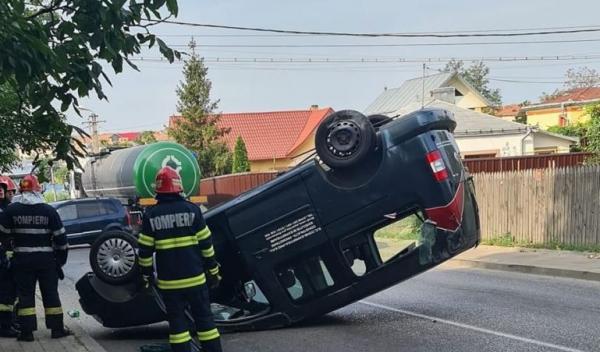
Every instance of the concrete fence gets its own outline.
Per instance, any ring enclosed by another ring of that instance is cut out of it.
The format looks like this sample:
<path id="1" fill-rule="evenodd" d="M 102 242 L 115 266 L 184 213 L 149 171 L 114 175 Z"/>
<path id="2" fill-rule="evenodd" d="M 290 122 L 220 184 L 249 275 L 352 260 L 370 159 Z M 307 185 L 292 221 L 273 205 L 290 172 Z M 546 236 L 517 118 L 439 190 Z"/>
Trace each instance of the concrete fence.
<path id="1" fill-rule="evenodd" d="M 559 244 L 580 246 L 600 245 L 600 165 L 582 166 L 474 174 L 477 200 L 479 205 L 483 239 L 490 239 L 509 234 L 515 242 L 538 244 Z"/>

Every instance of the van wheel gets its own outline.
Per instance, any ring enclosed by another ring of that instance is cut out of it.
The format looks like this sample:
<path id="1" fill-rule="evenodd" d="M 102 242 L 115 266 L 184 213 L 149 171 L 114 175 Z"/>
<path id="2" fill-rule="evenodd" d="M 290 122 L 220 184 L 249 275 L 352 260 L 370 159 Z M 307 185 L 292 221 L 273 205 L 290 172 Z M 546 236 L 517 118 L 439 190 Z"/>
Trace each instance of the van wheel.
<path id="1" fill-rule="evenodd" d="M 342 110 L 329 115 L 326 119 L 322 121 L 317 130 L 315 138 L 315 144 L 317 153 L 322 162 L 332 168 L 347 168 L 358 164 L 370 155 L 376 145 L 376 135 L 373 126 L 367 117 L 359 112 L 351 110 Z"/>
<path id="2" fill-rule="evenodd" d="M 123 231 L 114 230 L 108 231 L 99 236 L 92 245 L 90 251 L 90 263 L 93 271 L 96 276 L 103 281 L 110 284 L 122 284 L 132 282 L 138 275 L 137 257 L 136 254 L 137 241 L 135 237 Z"/>

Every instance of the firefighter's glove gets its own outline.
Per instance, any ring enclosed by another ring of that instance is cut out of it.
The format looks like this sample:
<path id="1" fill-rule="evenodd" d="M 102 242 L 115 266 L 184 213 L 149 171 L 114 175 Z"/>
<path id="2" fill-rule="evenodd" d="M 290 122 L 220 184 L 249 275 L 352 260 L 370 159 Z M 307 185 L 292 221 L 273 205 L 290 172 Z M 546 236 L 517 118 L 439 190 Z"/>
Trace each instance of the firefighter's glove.
<path id="1" fill-rule="evenodd" d="M 222 279 L 221 275 L 220 274 L 220 269 L 218 264 L 213 268 L 209 269 L 206 273 L 207 277 L 207 281 L 210 289 L 214 289 L 218 288 Z"/>

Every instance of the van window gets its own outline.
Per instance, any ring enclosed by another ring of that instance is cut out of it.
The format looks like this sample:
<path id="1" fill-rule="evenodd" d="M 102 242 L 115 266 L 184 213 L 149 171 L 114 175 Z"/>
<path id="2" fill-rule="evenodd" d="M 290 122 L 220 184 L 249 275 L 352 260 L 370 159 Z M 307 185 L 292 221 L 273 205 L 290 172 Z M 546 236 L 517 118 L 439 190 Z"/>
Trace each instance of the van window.
<path id="1" fill-rule="evenodd" d="M 58 208 L 57 211 L 62 221 L 66 221 L 75 220 L 77 217 L 77 212 L 76 208 L 74 204 L 69 204 L 71 205 L 66 205 Z"/>

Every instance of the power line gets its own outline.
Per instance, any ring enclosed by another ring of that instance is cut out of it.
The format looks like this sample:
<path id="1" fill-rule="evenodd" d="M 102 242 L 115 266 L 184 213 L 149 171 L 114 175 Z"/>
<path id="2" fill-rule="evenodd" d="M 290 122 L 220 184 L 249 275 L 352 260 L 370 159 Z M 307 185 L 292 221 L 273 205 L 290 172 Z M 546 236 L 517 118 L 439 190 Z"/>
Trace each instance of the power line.
<path id="1" fill-rule="evenodd" d="M 566 34 L 600 32 L 600 28 L 596 25 L 592 28 L 552 29 L 554 30 L 539 30 L 519 32 L 513 30 L 505 32 L 475 31 L 466 31 L 454 33 L 449 32 L 413 33 L 408 32 L 404 33 L 370 33 L 348 32 L 307 31 L 295 30 L 288 30 L 271 28 L 251 27 L 224 25 L 176 21 L 170 20 L 145 20 L 146 22 L 155 23 L 161 23 L 193 27 L 211 28 L 235 30 L 289 34 L 320 35 L 325 36 L 367 37 L 390 37 L 413 38 L 422 38 L 426 37 L 433 38 L 448 38 L 471 37 L 508 37 L 525 36 Z"/>
<path id="2" fill-rule="evenodd" d="M 471 57 L 433 57 L 411 58 L 400 57 L 372 58 L 367 57 L 359 58 L 338 58 L 306 57 L 291 57 L 287 58 L 277 57 L 205 57 L 203 62 L 210 63 L 218 63 L 241 64 L 245 63 L 268 64 L 289 64 L 293 63 L 300 64 L 329 64 L 350 63 L 391 64 L 414 63 L 444 63 L 453 59 L 469 62 L 528 62 L 551 61 L 600 60 L 600 54 L 593 55 L 567 55 L 523 56 Z M 134 61 L 161 62 L 169 62 L 162 57 L 138 57 L 130 59 Z"/>
<path id="3" fill-rule="evenodd" d="M 329 48 L 352 47 L 411 47 L 434 46 L 467 46 L 480 45 L 484 46 L 491 45 L 508 45 L 531 44 L 548 44 L 569 43 L 592 42 L 600 42 L 600 38 L 596 38 L 592 39 L 557 40 L 537 41 L 513 41 L 491 42 L 474 42 L 452 43 L 442 43 L 438 42 L 430 43 L 408 43 L 386 44 L 199 44 L 198 47 L 207 48 Z M 188 44 L 169 44 L 170 47 L 188 47 Z"/>
<path id="4" fill-rule="evenodd" d="M 162 37 L 208 37 L 206 38 L 215 37 L 221 38 L 224 37 L 263 37 L 267 38 L 274 37 L 303 37 L 312 36 L 309 34 L 239 34 L 209 34 L 201 33 L 179 34 L 160 34 L 156 33 L 157 36 Z M 599 25 L 581 25 L 577 26 L 570 26 L 548 27 L 534 27 L 524 28 L 502 29 L 474 30 L 466 30 L 442 31 L 445 33 L 461 33 L 484 32 L 523 31 L 555 30 L 590 28 L 595 28 L 600 27 Z M 429 32 L 412 32 L 412 34 L 424 34 Z M 318 36 L 322 34 L 315 34 Z"/>

